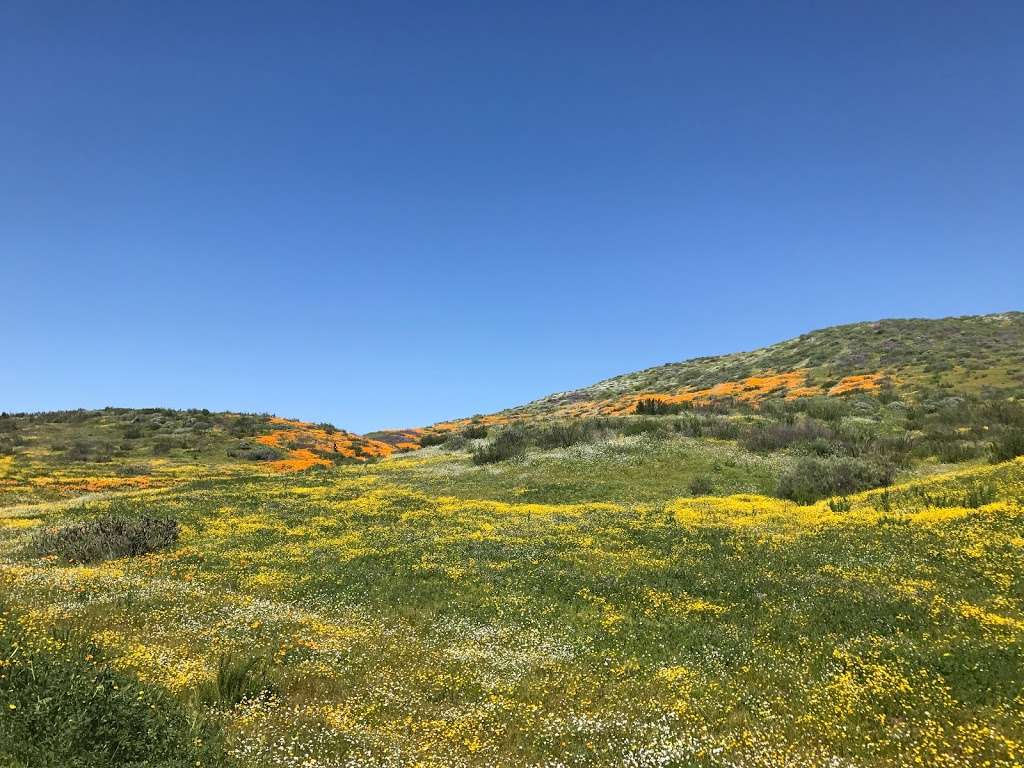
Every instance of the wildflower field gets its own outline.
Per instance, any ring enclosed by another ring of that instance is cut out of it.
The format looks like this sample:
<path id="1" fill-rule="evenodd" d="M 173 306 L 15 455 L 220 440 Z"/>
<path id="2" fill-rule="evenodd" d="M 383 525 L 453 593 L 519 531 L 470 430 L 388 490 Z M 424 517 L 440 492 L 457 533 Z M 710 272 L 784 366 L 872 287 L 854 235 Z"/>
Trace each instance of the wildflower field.
<path id="1" fill-rule="evenodd" d="M 111 467 L 80 465 L 78 491 L 54 498 L 53 483 L 31 483 L 53 470 L 19 454 L 0 465 L 12 502 L 0 509 L 0 761 L 5 765 L 479 766 L 1015 766 L 1024 760 L 1024 460 L 956 468 L 883 489 L 805 505 L 747 492 L 713 497 L 681 494 L 655 482 L 634 501 L 599 477 L 563 502 L 530 500 L 531 489 L 559 487 L 545 474 L 566 461 L 602 463 L 596 451 L 496 467 L 473 466 L 467 454 L 432 449 L 371 462 L 284 472 L 253 464 L 177 464 L 143 483 L 89 482 Z M 113 516 L 178 521 L 174 544 L 146 553 L 79 563 L 45 549 L 44 532 Z"/>
<path id="2" fill-rule="evenodd" d="M 1024 767 L 1024 313 L 974 318 L 869 323 L 825 329 L 761 350 L 660 366 L 496 413 L 365 435 L 276 416 L 144 408 L 0 415 L 0 765 L 4 768 L 212 767 L 261 768 L 879 768 L 883 766 Z"/>

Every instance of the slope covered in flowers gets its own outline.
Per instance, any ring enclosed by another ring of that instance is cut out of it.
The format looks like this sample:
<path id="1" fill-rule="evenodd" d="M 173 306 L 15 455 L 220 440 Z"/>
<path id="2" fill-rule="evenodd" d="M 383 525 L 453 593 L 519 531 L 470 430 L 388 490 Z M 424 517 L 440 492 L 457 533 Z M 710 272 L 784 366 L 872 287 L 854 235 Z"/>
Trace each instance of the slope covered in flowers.
<path id="1" fill-rule="evenodd" d="M 457 419 L 429 426 L 425 434 L 453 433 L 475 423 L 490 426 L 563 419 L 625 415 L 635 412 L 638 402 L 652 399 L 675 405 L 749 409 L 776 398 L 789 400 L 819 396 L 841 397 L 853 393 L 890 393 L 913 401 L 924 390 L 939 388 L 954 396 L 1017 392 L 1024 386 L 1024 312 L 1010 312 L 993 315 L 924 320 L 887 320 L 821 329 L 759 350 L 692 359 L 617 376 L 585 388 L 553 394 L 536 401 L 482 417 Z M 375 437 L 389 441 L 401 433 L 383 432 Z M 420 442 L 425 430 L 419 430 L 406 436 Z"/>
<path id="2" fill-rule="evenodd" d="M 277 417 L 269 417 L 268 422 L 272 429 L 269 433 L 260 435 L 256 439 L 259 443 L 288 451 L 286 457 L 269 463 L 271 469 L 287 472 L 303 470 L 313 466 L 331 466 L 333 461 L 324 456 L 363 460 L 388 456 L 395 448 L 390 444 L 357 435 L 325 425 L 316 425 L 305 422 Z"/>
<path id="3" fill-rule="evenodd" d="M 245 766 L 903 766 L 1015 766 L 1024 758 L 1024 460 L 960 469 L 853 496 L 802 505 L 760 495 L 594 498 L 569 504 L 528 501 L 489 470 L 471 467 L 466 456 L 429 452 L 295 473 L 197 472 L 173 485 L 0 509 L 0 585 L 6 621 L 58 655 L 68 640 L 52 628 L 74 626 L 96 645 L 114 672 L 166 693 L 214 722 L 223 742 L 222 764 Z M 85 565 L 33 554 L 28 545 L 39 530 L 111 512 L 175 517 L 183 526 L 180 542 L 164 552 Z M 260 672 L 251 693 L 238 701 L 207 702 L 200 694 L 226 656 L 255 658 Z M 537 464 L 518 479 L 541 484 L 547 465 Z"/>

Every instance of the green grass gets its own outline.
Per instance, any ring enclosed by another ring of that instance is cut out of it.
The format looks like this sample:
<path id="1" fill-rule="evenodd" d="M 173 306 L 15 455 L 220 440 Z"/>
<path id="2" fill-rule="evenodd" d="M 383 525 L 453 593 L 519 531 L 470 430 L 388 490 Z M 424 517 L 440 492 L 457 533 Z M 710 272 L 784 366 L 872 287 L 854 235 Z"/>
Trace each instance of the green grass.
<path id="1" fill-rule="evenodd" d="M 1021 765 L 1024 717 L 1024 459 L 1013 459 L 1024 418 L 1020 382 L 1021 314 L 938 321 L 892 321 L 827 329 L 764 350 L 641 371 L 581 392 L 586 397 L 659 387 L 707 386 L 767 369 L 808 368 L 818 384 L 891 365 L 905 376 L 897 388 L 882 393 L 715 405 L 715 409 L 571 421 L 547 418 L 559 397 L 529 405 L 521 443 L 492 463 L 474 464 L 473 453 L 503 440 L 501 425 L 460 425 L 458 440 L 385 459 L 276 474 L 268 463 L 236 457 L 276 426 L 262 416 L 126 409 L 0 417 L 0 766 L 139 766 L 528 768 L 619 766 L 877 768 L 908 765 L 1007 768 Z M 800 480 L 801 505 L 776 498 L 787 478 Z M 857 486 L 889 478 L 861 471 L 895 472 L 896 485 L 857 493 Z M 175 521 L 175 536 L 151 536 L 153 521 Z"/>
<path id="2" fill-rule="evenodd" d="M 620 766 L 638 751 L 678 765 L 779 765 L 785 756 L 812 767 L 838 760 L 869 766 L 923 764 L 1011 765 L 1012 743 L 1024 735 L 1018 696 L 1024 681 L 1024 553 L 1024 463 L 982 467 L 874 495 L 851 498 L 841 512 L 745 497 L 672 501 L 676 484 L 666 481 L 643 499 L 613 500 L 617 492 L 643 484 L 639 474 L 618 487 L 602 477 L 618 465 L 597 445 L 538 454 L 521 463 L 475 468 L 466 454 L 424 453 L 365 466 L 349 466 L 298 475 L 197 478 L 167 492 L 138 496 L 137 512 L 180 519 L 184 535 L 177 549 L 79 568 L 17 555 L 30 529 L 9 529 L 0 540 L 0 578 L 11 598 L 39 627 L 72 622 L 101 645 L 115 667 L 195 716 L 215 717 L 229 763 L 248 766 L 283 765 L 293 755 L 313 766 L 344 764 L 531 765 Z M 652 455 L 679 464 L 722 461 L 736 446 L 702 444 L 689 439 L 652 443 L 629 441 L 626 465 L 663 475 Z M 133 491 L 70 511 L 77 520 L 133 508 Z M 555 469 L 572 461 L 572 477 L 593 476 L 567 493 Z M 557 497 L 557 502 L 524 498 L 523 481 Z M 46 521 L 54 524 L 70 512 L 54 506 Z"/>
<path id="3" fill-rule="evenodd" d="M 730 442 L 687 438 L 658 439 L 639 435 L 561 449 L 531 452 L 526 458 L 482 467 L 473 467 L 460 460 L 444 460 L 435 464 L 416 465 L 394 473 L 395 479 L 441 494 L 447 491 L 460 496 L 512 501 L 551 503 L 568 503 L 601 500 L 623 503 L 655 503 L 690 494 L 689 487 L 698 478 L 708 479 L 717 495 L 747 492 L 771 494 L 781 472 L 795 461 L 791 457 L 779 456 L 764 457 L 743 450 Z"/>
<path id="4" fill-rule="evenodd" d="M 106 663 L 98 646 L 63 625 L 42 633 L 32 630 L 30 617 L 0 605 L 0 763 L 11 768 L 127 768 L 131 767 L 190 768 L 223 764 L 218 732 L 198 713 L 191 711 L 160 687 L 142 684 L 132 676 L 117 672 Z"/>

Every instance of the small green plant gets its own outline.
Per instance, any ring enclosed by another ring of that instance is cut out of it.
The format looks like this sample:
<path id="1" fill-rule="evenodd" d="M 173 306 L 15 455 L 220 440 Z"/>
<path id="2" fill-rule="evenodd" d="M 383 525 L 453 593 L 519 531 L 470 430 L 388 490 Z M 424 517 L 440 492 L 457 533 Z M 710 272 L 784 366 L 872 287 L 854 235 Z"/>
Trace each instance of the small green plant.
<path id="1" fill-rule="evenodd" d="M 442 444 L 445 451 L 456 451 L 464 449 L 468 443 L 468 439 L 462 434 L 453 434 Z"/>
<path id="2" fill-rule="evenodd" d="M 440 432 L 436 433 L 427 433 L 420 436 L 419 441 L 420 445 L 424 448 L 443 444 L 449 439 L 450 434 L 446 432 Z"/>
<path id="3" fill-rule="evenodd" d="M 268 665 L 263 658 L 255 656 L 245 656 L 231 652 L 220 654 L 215 676 L 201 684 L 197 691 L 198 700 L 204 704 L 216 706 L 232 706 L 245 699 L 252 699 L 266 692 L 274 692 L 275 688 L 268 677 Z"/>
<path id="4" fill-rule="evenodd" d="M 42 530 L 31 539 L 27 548 L 29 553 L 36 556 L 54 555 L 73 563 L 88 563 L 121 557 L 141 555 L 169 548 L 177 542 L 179 534 L 179 525 L 176 519 L 145 516 L 133 519 L 123 515 L 111 514 L 99 518 Z"/>
<path id="5" fill-rule="evenodd" d="M 970 508 L 977 508 L 992 503 L 998 499 L 998 491 L 994 484 L 988 483 L 973 483 L 965 490 L 963 506 Z"/>
<path id="6" fill-rule="evenodd" d="M 844 496 L 840 497 L 833 497 L 828 500 L 828 506 L 833 513 L 840 514 L 849 513 L 852 509 L 852 502 L 847 497 Z"/>
<path id="7" fill-rule="evenodd" d="M 80 462 L 109 462 L 113 456 L 113 446 L 105 442 L 77 439 L 64 451 L 64 458 L 69 461 Z"/>
<path id="8" fill-rule="evenodd" d="M 895 471 L 891 466 L 883 465 L 861 459 L 845 457 L 813 458 L 809 457 L 802 460 L 780 478 L 776 495 L 801 503 L 810 503 L 833 495 L 844 495 L 872 488 L 890 485 L 895 477 Z"/>

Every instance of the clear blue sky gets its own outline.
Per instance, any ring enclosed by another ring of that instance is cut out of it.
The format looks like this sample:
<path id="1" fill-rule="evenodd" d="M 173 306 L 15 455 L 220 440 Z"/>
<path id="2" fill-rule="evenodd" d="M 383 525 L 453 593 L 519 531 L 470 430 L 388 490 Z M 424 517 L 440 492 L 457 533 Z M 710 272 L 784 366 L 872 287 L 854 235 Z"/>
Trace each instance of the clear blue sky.
<path id="1" fill-rule="evenodd" d="M 968 314 L 1024 308 L 1024 4 L 1018 2 L 680 3 L 676 2 L 340 3 L 80 3 L 8 0 L 0 8 L 0 410 L 153 405 L 276 412 L 364 431 L 490 411 L 627 371 L 698 355 L 758 347 L 817 327 L 881 317 Z"/>

